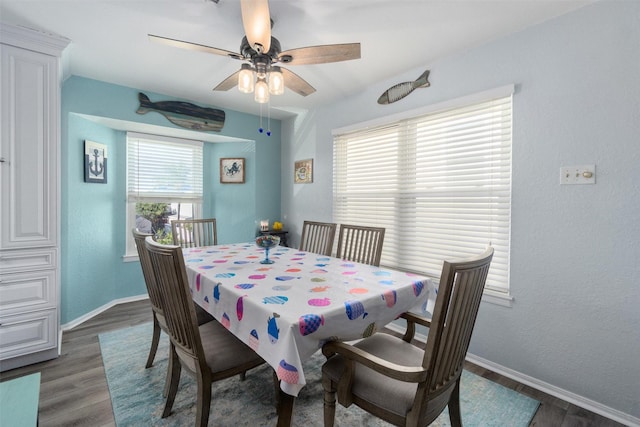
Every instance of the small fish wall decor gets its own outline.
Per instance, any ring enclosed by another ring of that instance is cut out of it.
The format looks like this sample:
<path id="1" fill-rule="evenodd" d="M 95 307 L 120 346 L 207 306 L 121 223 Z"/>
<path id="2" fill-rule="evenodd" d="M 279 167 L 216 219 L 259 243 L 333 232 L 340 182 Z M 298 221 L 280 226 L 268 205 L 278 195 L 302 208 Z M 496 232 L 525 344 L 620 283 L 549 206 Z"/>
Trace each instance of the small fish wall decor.
<path id="1" fill-rule="evenodd" d="M 223 128 L 225 120 L 225 111 L 217 109 L 202 107 L 187 102 L 173 101 L 167 101 L 151 102 L 148 96 L 143 93 L 139 93 L 138 97 L 140 105 L 136 112 L 139 114 L 145 114 L 148 112 L 156 112 L 161 114 L 174 124 L 181 127 L 193 130 L 202 131 L 219 131 Z"/>
<path id="2" fill-rule="evenodd" d="M 428 80 L 430 70 L 426 70 L 419 78 L 411 82 L 405 82 L 394 85 L 385 91 L 377 100 L 378 104 L 386 105 L 400 100 L 407 96 L 418 88 L 425 88 L 430 86 L 430 82 Z"/>

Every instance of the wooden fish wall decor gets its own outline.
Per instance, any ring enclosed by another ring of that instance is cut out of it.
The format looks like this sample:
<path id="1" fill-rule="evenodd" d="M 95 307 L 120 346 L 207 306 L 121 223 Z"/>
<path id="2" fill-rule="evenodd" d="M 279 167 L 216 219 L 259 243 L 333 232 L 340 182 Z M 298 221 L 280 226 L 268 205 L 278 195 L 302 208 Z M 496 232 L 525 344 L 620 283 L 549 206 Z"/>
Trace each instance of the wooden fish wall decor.
<path id="1" fill-rule="evenodd" d="M 430 70 L 426 70 L 416 81 L 399 83 L 393 86 L 387 90 L 378 98 L 377 103 L 384 105 L 389 104 L 400 100 L 407 96 L 418 88 L 425 88 L 430 86 L 430 82 L 428 80 Z"/>
<path id="2" fill-rule="evenodd" d="M 157 112 L 166 117 L 169 121 L 178 126 L 192 130 L 203 131 L 219 131 L 223 128 L 225 120 L 225 113 L 223 110 L 201 107 L 187 102 L 173 101 L 169 101 L 151 102 L 148 96 L 143 93 L 139 93 L 138 97 L 140 105 L 136 112 L 139 114 L 145 114 L 148 112 Z"/>

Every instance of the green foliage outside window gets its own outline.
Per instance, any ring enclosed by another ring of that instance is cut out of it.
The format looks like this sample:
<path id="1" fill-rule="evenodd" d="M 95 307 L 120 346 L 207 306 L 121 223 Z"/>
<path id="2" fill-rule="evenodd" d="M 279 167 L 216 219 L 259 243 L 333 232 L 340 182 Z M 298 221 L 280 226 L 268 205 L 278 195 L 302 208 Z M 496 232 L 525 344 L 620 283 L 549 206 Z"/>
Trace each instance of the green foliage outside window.
<path id="1" fill-rule="evenodd" d="M 171 215 L 171 204 L 165 203 L 136 203 L 136 213 L 137 217 L 136 221 L 137 225 L 139 221 L 139 217 L 143 218 L 150 222 L 150 230 L 144 230 L 145 227 L 138 226 L 138 228 L 151 233 L 155 235 L 158 242 L 163 243 L 172 243 L 172 237 L 171 233 L 168 229 L 169 221 L 169 215 Z"/>

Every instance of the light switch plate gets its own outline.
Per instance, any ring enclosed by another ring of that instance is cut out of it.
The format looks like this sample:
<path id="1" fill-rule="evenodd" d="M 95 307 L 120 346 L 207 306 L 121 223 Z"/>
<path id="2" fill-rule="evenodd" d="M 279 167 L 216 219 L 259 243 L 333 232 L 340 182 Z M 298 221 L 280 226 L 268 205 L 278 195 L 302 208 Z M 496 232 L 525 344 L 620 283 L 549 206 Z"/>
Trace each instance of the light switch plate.
<path id="1" fill-rule="evenodd" d="M 560 168 L 560 184 L 563 185 L 595 184 L 595 165 L 580 165 L 578 166 L 564 166 Z"/>

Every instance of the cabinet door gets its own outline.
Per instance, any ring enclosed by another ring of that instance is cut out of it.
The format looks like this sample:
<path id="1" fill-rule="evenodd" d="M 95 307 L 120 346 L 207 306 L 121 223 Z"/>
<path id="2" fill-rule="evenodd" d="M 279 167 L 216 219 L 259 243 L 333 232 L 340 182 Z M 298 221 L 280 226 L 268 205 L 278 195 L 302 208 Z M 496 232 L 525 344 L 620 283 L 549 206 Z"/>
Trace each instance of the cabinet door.
<path id="1" fill-rule="evenodd" d="M 59 91 L 57 87 L 57 57 L 47 55 L 2 44 L 0 44 L 2 85 L 0 91 L 1 105 L 0 180 L 0 213 L 2 217 L 0 232 L 0 249 L 55 246 L 57 241 L 58 154 L 57 147 L 58 123 L 57 110 L 49 107 L 59 102 Z"/>
<path id="2" fill-rule="evenodd" d="M 0 316 L 0 342 L 2 342 L 0 349 L 0 361 L 14 357 L 55 348 L 57 344 L 56 328 L 57 322 L 57 314 L 56 310 L 43 310 L 22 315 L 8 316 Z"/>
<path id="3" fill-rule="evenodd" d="M 56 309 L 58 299 L 58 292 L 56 280 L 56 272 L 52 270 L 36 271 L 5 274 L 0 275 L 0 316 L 3 316 L 45 309 Z"/>

